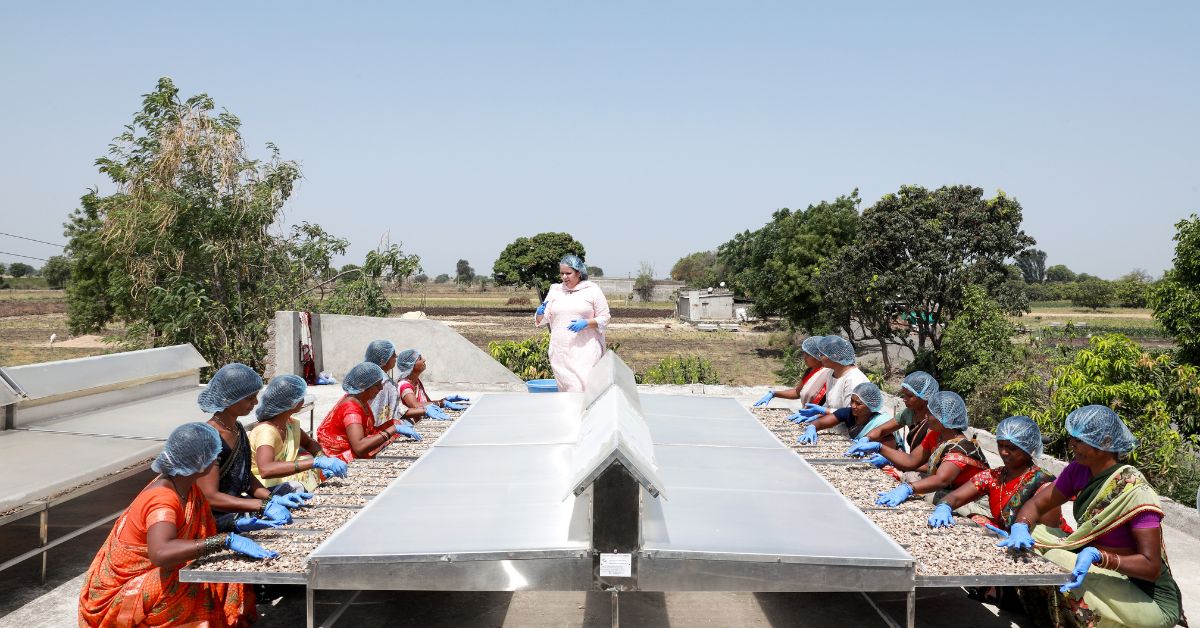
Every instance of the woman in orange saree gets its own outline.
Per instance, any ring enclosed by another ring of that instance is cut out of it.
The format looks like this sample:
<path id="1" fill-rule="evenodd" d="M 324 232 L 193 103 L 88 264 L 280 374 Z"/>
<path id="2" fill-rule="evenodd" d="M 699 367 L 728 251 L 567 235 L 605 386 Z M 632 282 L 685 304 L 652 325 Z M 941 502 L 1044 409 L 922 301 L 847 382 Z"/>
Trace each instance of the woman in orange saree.
<path id="1" fill-rule="evenodd" d="M 196 483 L 197 478 L 211 469 L 221 445 L 216 430 L 202 423 L 188 423 L 175 429 L 151 468 L 161 474 L 147 486 L 118 519 L 87 573 L 79 598 L 78 622 L 82 626 L 247 626 L 256 618 L 253 588 L 238 584 L 181 583 L 177 571 L 198 556 L 228 548 L 251 557 L 266 558 L 274 555 L 247 538 L 232 534 L 219 534 L 210 507 Z"/>

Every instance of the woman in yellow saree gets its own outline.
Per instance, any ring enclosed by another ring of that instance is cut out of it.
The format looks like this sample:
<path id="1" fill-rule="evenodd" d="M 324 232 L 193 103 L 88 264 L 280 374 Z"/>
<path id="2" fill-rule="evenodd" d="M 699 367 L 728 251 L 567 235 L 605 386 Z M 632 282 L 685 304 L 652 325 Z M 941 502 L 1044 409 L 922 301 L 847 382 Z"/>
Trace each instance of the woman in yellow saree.
<path id="1" fill-rule="evenodd" d="M 1136 467 L 1120 462 L 1118 457 L 1132 451 L 1137 441 L 1119 416 L 1109 407 L 1094 405 L 1075 409 L 1065 420 L 1074 459 L 1060 474 L 1051 491 L 1041 491 L 1021 508 L 1008 538 L 1000 544 L 1013 550 L 1034 547 L 1057 565 L 1072 571 L 1073 580 L 1063 586 L 1050 604 L 1055 623 L 1062 625 L 1151 627 L 1171 627 L 1183 621 L 1180 591 L 1172 576 L 1163 543 L 1159 497 Z M 1030 534 L 1030 525 L 1073 498 L 1077 529 L 1071 534 L 1039 524 Z"/>
<path id="2" fill-rule="evenodd" d="M 217 430 L 203 423 L 187 423 L 175 429 L 151 467 L 160 474 L 138 496 L 118 520 L 87 573 L 79 598 L 78 620 L 80 626 L 247 626 L 256 618 L 253 588 L 241 584 L 181 583 L 177 571 L 197 557 L 226 548 L 256 558 L 269 558 L 275 555 L 246 538 L 232 533 L 218 535 L 214 516 L 195 480 L 212 468 L 221 446 Z"/>

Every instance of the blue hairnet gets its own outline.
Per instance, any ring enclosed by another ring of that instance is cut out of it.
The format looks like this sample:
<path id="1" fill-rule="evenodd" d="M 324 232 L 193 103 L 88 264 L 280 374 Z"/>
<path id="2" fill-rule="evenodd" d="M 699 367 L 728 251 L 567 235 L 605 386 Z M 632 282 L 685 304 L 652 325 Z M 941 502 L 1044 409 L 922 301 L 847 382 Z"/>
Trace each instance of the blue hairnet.
<path id="1" fill-rule="evenodd" d="M 1133 450 L 1136 445 L 1136 439 L 1129 429 L 1115 411 L 1108 407 L 1100 405 L 1089 405 L 1076 409 L 1066 417 L 1067 432 L 1073 437 L 1095 448 L 1105 451 L 1123 454 Z"/>
<path id="2" fill-rule="evenodd" d="M 967 410 L 964 400 L 957 393 L 950 391 L 939 391 L 930 397 L 927 404 L 930 412 L 945 428 L 961 430 L 968 426 L 968 417 Z"/>
<path id="3" fill-rule="evenodd" d="M 832 335 L 824 336 L 819 342 L 819 349 L 822 355 L 839 364 L 844 365 L 850 365 L 855 363 L 855 353 L 852 344 L 847 340 L 839 336 Z"/>
<path id="4" fill-rule="evenodd" d="M 883 410 L 885 401 L 883 393 L 878 386 L 870 382 L 863 382 L 855 387 L 852 391 L 852 395 L 858 397 L 860 401 L 866 405 L 872 412 L 878 413 Z"/>
<path id="5" fill-rule="evenodd" d="M 811 336 L 804 339 L 801 344 L 801 348 L 803 352 L 818 359 L 821 357 L 820 346 L 820 342 L 823 337 L 821 336 Z"/>
<path id="6" fill-rule="evenodd" d="M 561 259 L 560 263 L 570 267 L 579 273 L 582 280 L 586 280 L 588 277 L 587 268 L 583 260 L 578 256 L 574 254 L 568 254 Z"/>
<path id="7" fill-rule="evenodd" d="M 998 425 L 995 433 L 997 441 L 1004 440 L 1012 443 L 1035 459 L 1043 453 L 1043 444 L 1040 429 L 1034 420 L 1026 416 L 1011 416 L 1001 421 Z"/>
<path id="8" fill-rule="evenodd" d="M 204 423 L 190 422 L 176 427 L 170 434 L 162 451 L 151 464 L 152 470 L 165 476 L 183 476 L 192 475 L 204 470 L 216 460 L 221 448 L 221 439 L 216 429 Z"/>
<path id="9" fill-rule="evenodd" d="M 263 379 L 248 366 L 240 363 L 231 363 L 222 367 L 215 373 L 205 389 L 198 395 L 198 403 L 201 409 L 205 412 L 214 414 L 223 411 L 232 405 L 245 398 L 258 392 L 263 386 Z"/>
<path id="10" fill-rule="evenodd" d="M 358 394 L 385 380 L 387 377 L 380 366 L 371 362 L 362 362 L 351 369 L 342 380 L 342 389 L 350 394 Z"/>
<path id="11" fill-rule="evenodd" d="M 931 395 L 939 391 L 939 384 L 933 376 L 926 372 L 922 371 L 915 371 L 905 376 L 901 386 L 919 398 L 928 401 Z"/>
<path id="12" fill-rule="evenodd" d="M 398 353 L 396 366 L 397 372 L 397 377 L 402 379 L 408 376 L 412 371 L 421 354 L 416 349 L 407 349 Z"/>
<path id="13" fill-rule="evenodd" d="M 286 374 L 272 379 L 261 396 L 259 405 L 255 412 L 259 421 L 268 420 L 291 409 L 298 403 L 303 400 L 307 389 L 307 385 L 303 378 L 292 374 Z"/>
<path id="14" fill-rule="evenodd" d="M 370 343 L 365 353 L 364 360 L 370 362 L 374 363 L 382 367 L 387 363 L 396 352 L 395 346 L 391 341 L 385 340 L 375 340 Z"/>

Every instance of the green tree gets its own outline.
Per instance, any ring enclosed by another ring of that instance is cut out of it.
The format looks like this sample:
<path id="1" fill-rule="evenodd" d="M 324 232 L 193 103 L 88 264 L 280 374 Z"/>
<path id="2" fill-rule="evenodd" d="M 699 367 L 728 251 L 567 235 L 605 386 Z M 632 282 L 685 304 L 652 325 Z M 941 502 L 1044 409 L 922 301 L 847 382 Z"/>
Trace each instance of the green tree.
<path id="1" fill-rule="evenodd" d="M 761 316 L 782 316 L 793 326 L 811 330 L 828 324 L 824 314 L 827 309 L 814 282 L 819 266 L 824 259 L 837 256 L 844 246 L 855 241 L 859 221 L 858 208 L 860 200 L 856 189 L 849 196 L 842 196 L 831 202 L 824 201 L 801 211 L 782 209 L 775 212 L 770 222 L 758 230 L 741 232 L 717 249 L 718 262 L 725 267 L 727 279 L 738 296 L 753 300 L 755 312 Z"/>
<path id="2" fill-rule="evenodd" d="M 1150 290 L 1153 282 L 1151 276 L 1144 269 L 1135 269 L 1113 283 L 1115 302 L 1122 307 L 1133 308 L 1143 308 L 1147 306 Z"/>
<path id="3" fill-rule="evenodd" d="M 0 276 L 3 276 L 7 271 L 7 267 L 4 263 L 0 263 Z"/>
<path id="4" fill-rule="evenodd" d="M 675 263 L 670 272 L 670 276 L 673 280 L 685 282 L 690 287 L 706 288 L 716 286 L 721 280 L 723 274 L 715 251 L 710 250 L 692 253 L 681 258 Z"/>
<path id="5" fill-rule="evenodd" d="M 339 278 L 339 274 L 332 266 L 332 256 L 344 254 L 349 244 L 348 240 L 335 237 L 316 224 L 303 222 L 299 225 L 293 225 L 287 244 L 295 272 L 302 276 L 305 283 L 311 285 L 303 293 L 317 291 L 318 300 L 324 300 L 332 282 Z M 308 308 L 315 307 L 311 304 L 306 304 Z"/>
<path id="6" fill-rule="evenodd" d="M 523 286 L 537 290 L 539 301 L 544 299 L 550 285 L 559 281 L 559 260 L 564 256 L 572 253 L 585 260 L 585 247 L 568 233 L 554 232 L 547 232 L 528 237 L 520 237 L 505 247 L 494 264 L 492 274 L 498 285 Z"/>
<path id="7" fill-rule="evenodd" d="M 984 290 L 977 286 L 969 286 L 964 292 L 961 312 L 948 324 L 942 338 L 941 349 L 937 356 L 937 366 L 943 386 L 967 398 L 980 384 L 990 379 L 1001 376 L 1012 367 L 1017 358 L 1012 339 L 1016 334 L 1016 329 L 1000 306 L 989 298 Z"/>
<path id="8" fill-rule="evenodd" d="M 602 268 L 597 266 L 586 266 L 589 278 L 599 278 L 604 276 L 604 272 Z"/>
<path id="9" fill-rule="evenodd" d="M 45 277 L 50 288 L 55 289 L 61 289 L 66 285 L 71 273 L 71 263 L 65 256 L 57 255 L 49 258 L 41 270 L 44 277 Z"/>
<path id="10" fill-rule="evenodd" d="M 1038 249 L 1030 248 L 1018 253 L 1014 258 L 1017 265 L 1021 270 L 1024 280 L 1028 283 L 1041 283 L 1046 281 L 1046 252 Z"/>
<path id="11" fill-rule="evenodd" d="M 28 264 L 21 262 L 14 262 L 9 267 L 9 273 L 15 278 L 30 276 L 34 273 L 34 268 Z"/>
<path id="12" fill-rule="evenodd" d="M 1120 334 L 1094 335 L 1086 349 L 1079 351 L 1069 363 L 1058 368 L 1048 386 L 1049 399 L 1029 394 L 1029 388 L 1039 383 L 1026 380 L 1014 382 L 1005 387 L 1005 397 L 1000 404 L 1006 413 L 1028 415 L 1037 421 L 1050 446 L 1048 454 L 1066 455 L 1065 417 L 1072 411 L 1085 405 L 1096 404 L 1109 406 L 1119 413 L 1139 441 L 1131 459 L 1158 487 L 1170 487 L 1176 462 L 1176 453 L 1182 441 L 1180 433 L 1173 425 L 1194 429 L 1200 398 L 1195 368 L 1178 366 L 1168 354 L 1153 356 L 1143 351 L 1135 342 Z"/>
<path id="13" fill-rule="evenodd" d="M 215 366 L 236 360 L 259 368 L 268 326 L 276 310 L 288 307 L 304 285 L 306 275 L 298 271 L 287 239 L 274 235 L 284 206 L 301 174 L 296 163 L 282 160 L 273 144 L 265 161 L 247 157 L 237 117 L 228 112 L 214 113 L 215 103 L 204 93 L 182 100 L 170 78 L 163 78 L 143 99 L 142 109 L 96 163 L 117 189 L 107 197 L 90 190 L 66 226 L 70 240 L 67 250 L 74 262 L 67 297 L 71 329 L 98 329 L 114 318 L 126 321 L 125 342 L 139 347 L 191 343 Z M 98 295 L 97 303 L 80 302 Z"/>
<path id="14" fill-rule="evenodd" d="M 1188 218 L 1175 223 L 1176 233 L 1174 237 L 1176 244 L 1173 268 L 1164 273 L 1163 277 L 1150 291 L 1148 302 L 1154 312 L 1154 316 L 1173 337 L 1180 348 L 1181 358 L 1192 364 L 1200 364 L 1200 218 L 1194 213 Z"/>
<path id="15" fill-rule="evenodd" d="M 428 283 L 429 279 L 427 274 L 422 273 L 414 276 L 413 279 L 413 283 L 418 284 L 424 284 Z"/>
<path id="16" fill-rule="evenodd" d="M 464 259 L 459 259 L 456 265 L 456 271 L 455 282 L 459 284 L 468 286 L 474 282 L 476 275 L 474 270 L 470 265 L 468 261 Z"/>
<path id="17" fill-rule="evenodd" d="M 855 242 L 821 266 L 817 282 L 829 316 L 856 341 L 873 340 L 884 350 L 889 344 L 907 347 L 914 355 L 927 351 L 939 352 L 946 326 L 963 311 L 966 286 L 977 285 L 1008 314 L 1025 311 L 1025 291 L 1011 279 L 1005 261 L 1034 243 L 1021 229 L 1022 209 L 1017 201 L 1000 191 L 993 199 L 984 198 L 982 189 L 969 186 L 950 186 L 931 191 L 919 186 L 904 186 L 896 194 L 888 194 L 863 212 Z M 885 358 L 885 369 L 891 369 Z"/>
<path id="18" fill-rule="evenodd" d="M 368 252 L 360 272 L 352 280 L 339 283 L 331 297 L 323 303 L 321 309 L 326 312 L 337 314 L 384 317 L 390 314 L 391 306 L 380 284 L 390 284 L 397 285 L 420 270 L 420 256 L 404 254 L 400 245 L 393 244 L 378 250 Z"/>
<path id="19" fill-rule="evenodd" d="M 1072 282 L 1076 280 L 1076 274 L 1065 265 L 1059 264 L 1050 267 L 1046 269 L 1046 281 L 1062 283 L 1067 282 Z"/>
<path id="20" fill-rule="evenodd" d="M 1070 295 L 1071 304 L 1081 307 L 1085 307 L 1095 310 L 1110 305 L 1114 295 L 1113 285 L 1109 282 L 1102 279 L 1095 278 L 1077 282 L 1072 288 Z"/>
<path id="21" fill-rule="evenodd" d="M 436 276 L 434 280 L 434 284 L 444 284 L 450 282 L 450 276 L 444 273 Z"/>
<path id="22" fill-rule="evenodd" d="M 649 302 L 652 298 L 654 287 L 654 270 L 649 262 L 643 261 L 640 264 L 640 271 L 634 282 L 633 291 L 643 302 Z"/>

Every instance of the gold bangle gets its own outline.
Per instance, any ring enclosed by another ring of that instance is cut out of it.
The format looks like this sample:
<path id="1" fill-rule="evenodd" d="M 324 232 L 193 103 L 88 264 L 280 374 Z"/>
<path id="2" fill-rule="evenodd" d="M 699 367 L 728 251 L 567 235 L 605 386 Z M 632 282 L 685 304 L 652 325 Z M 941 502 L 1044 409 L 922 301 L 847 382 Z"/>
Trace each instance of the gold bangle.
<path id="1" fill-rule="evenodd" d="M 294 474 L 298 473 L 300 472 L 299 463 L 298 459 L 293 461 L 294 465 Z"/>
<path id="2" fill-rule="evenodd" d="M 1119 572 L 1121 565 L 1121 555 L 1117 554 L 1113 554 L 1116 556 L 1116 566 L 1111 570 Z"/>

